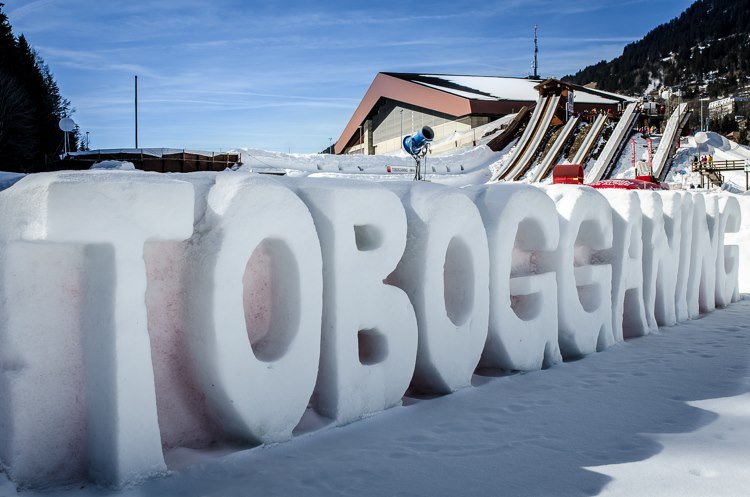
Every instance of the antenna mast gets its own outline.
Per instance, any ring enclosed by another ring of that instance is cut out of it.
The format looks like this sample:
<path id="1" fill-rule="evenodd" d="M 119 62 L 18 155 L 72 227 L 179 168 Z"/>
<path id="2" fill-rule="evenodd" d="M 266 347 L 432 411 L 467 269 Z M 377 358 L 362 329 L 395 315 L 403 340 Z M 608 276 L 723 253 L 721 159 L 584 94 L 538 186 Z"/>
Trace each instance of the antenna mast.
<path id="1" fill-rule="evenodd" d="M 532 79 L 540 79 L 538 72 L 538 37 L 537 35 L 538 27 L 536 24 L 534 27 L 534 48 L 533 69 L 533 73 L 531 76 Z"/>
<path id="2" fill-rule="evenodd" d="M 134 93 L 135 123 L 135 148 L 138 149 L 138 78 L 135 74 L 134 81 Z"/>

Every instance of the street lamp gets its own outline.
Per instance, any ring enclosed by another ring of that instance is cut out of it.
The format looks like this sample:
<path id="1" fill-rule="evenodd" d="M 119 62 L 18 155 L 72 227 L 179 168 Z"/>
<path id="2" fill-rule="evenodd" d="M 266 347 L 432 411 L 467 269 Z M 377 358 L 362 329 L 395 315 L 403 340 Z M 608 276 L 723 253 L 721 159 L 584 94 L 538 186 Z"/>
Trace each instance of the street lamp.
<path id="1" fill-rule="evenodd" d="M 329 137 L 329 153 L 333 153 L 332 146 L 332 137 Z"/>

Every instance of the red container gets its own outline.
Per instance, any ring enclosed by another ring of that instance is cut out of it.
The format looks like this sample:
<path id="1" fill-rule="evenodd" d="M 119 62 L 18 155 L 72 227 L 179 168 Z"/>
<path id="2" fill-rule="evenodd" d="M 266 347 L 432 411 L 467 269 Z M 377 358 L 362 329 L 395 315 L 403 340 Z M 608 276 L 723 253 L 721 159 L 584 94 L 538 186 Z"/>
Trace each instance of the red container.
<path id="1" fill-rule="evenodd" d="M 582 165 L 578 164 L 559 164 L 553 170 L 553 184 L 576 184 L 580 185 L 583 184 L 584 178 Z"/>

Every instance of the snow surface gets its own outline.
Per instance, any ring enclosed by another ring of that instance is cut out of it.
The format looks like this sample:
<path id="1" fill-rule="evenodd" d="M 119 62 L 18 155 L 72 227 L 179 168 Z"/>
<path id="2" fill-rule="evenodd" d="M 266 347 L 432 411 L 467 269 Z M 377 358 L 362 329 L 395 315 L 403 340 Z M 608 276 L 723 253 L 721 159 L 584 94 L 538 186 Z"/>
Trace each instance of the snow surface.
<path id="1" fill-rule="evenodd" d="M 750 484 L 746 474 L 750 333 L 750 301 L 731 303 L 750 290 L 750 196 L 680 192 L 601 193 L 587 187 L 508 184 L 481 186 L 502 154 L 481 147 L 428 160 L 429 184 L 407 182 L 409 175 L 386 173 L 386 165 L 411 165 L 407 157 L 298 156 L 244 149 L 242 171 L 166 175 L 115 170 L 30 175 L 0 194 L 0 338 L 1 456 L 6 474 L 23 488 L 59 487 L 39 495 L 436 495 L 488 494 L 503 488 L 513 495 L 736 495 Z M 284 171 L 292 178 L 276 179 L 247 171 Z M 0 495 L 16 495 L 15 483 L 3 481 Z M 126 485 L 119 490 L 104 490 L 86 479 L 106 485 Z M 627 333 L 618 331 L 620 311 Z"/>
<path id="2" fill-rule="evenodd" d="M 230 452 L 217 449 L 209 453 L 183 449 L 166 455 L 172 469 L 170 476 L 116 492 L 106 491 L 90 486 L 41 493 L 25 492 L 20 495 L 44 497 L 146 496 L 227 497 L 282 495 L 360 495 L 364 496 L 511 495 L 520 497 L 599 496 L 734 497 L 746 494 L 750 478 L 747 469 L 750 459 L 750 362 L 750 300 L 743 300 L 724 310 L 620 344 L 604 352 L 532 373 L 496 376 L 489 372 L 474 376 L 471 388 L 438 398 L 405 397 L 404 405 L 363 421 L 335 429 L 329 425 L 280 445 Z M 11 483 L 0 484 L 0 495 L 16 495 Z"/>
<path id="3" fill-rule="evenodd" d="M 446 75 L 426 74 L 420 76 L 438 79 L 461 86 L 470 90 L 464 90 L 418 81 L 419 84 L 460 96 L 480 100 L 500 100 L 537 101 L 540 92 L 534 88 L 542 81 L 533 79 L 483 76 Z M 622 99 L 628 99 L 629 97 L 618 95 L 597 90 L 597 94 L 580 91 L 576 92 L 575 97 L 576 102 L 581 103 L 601 105 L 615 105 Z M 600 95 L 611 95 L 613 98 L 606 98 Z"/>

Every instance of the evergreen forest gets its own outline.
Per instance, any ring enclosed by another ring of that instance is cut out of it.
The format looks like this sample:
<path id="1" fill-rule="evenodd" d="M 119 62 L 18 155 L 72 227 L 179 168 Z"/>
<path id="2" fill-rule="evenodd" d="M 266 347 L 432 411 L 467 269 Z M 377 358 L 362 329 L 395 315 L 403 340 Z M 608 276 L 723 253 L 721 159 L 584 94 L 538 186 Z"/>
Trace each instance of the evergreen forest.
<path id="1" fill-rule="evenodd" d="M 679 90 L 684 98 L 708 97 L 714 99 L 729 95 L 750 84 L 750 0 L 698 0 L 676 18 L 652 30 L 641 40 L 627 45 L 620 56 L 608 62 L 602 61 L 563 79 L 579 84 L 596 83 L 600 89 L 636 95 L 642 95 L 649 90 L 662 85 Z"/>
<path id="2" fill-rule="evenodd" d="M 62 97 L 58 87 L 47 65 L 22 35 L 16 37 L 3 10 L 4 4 L 0 2 L 0 170 L 18 172 L 29 172 L 45 170 L 48 164 L 56 160 L 63 149 L 64 134 L 59 127 L 59 120 L 70 115 L 72 111 L 69 101 Z M 71 150 L 77 150 L 78 132 L 69 134 Z"/>

